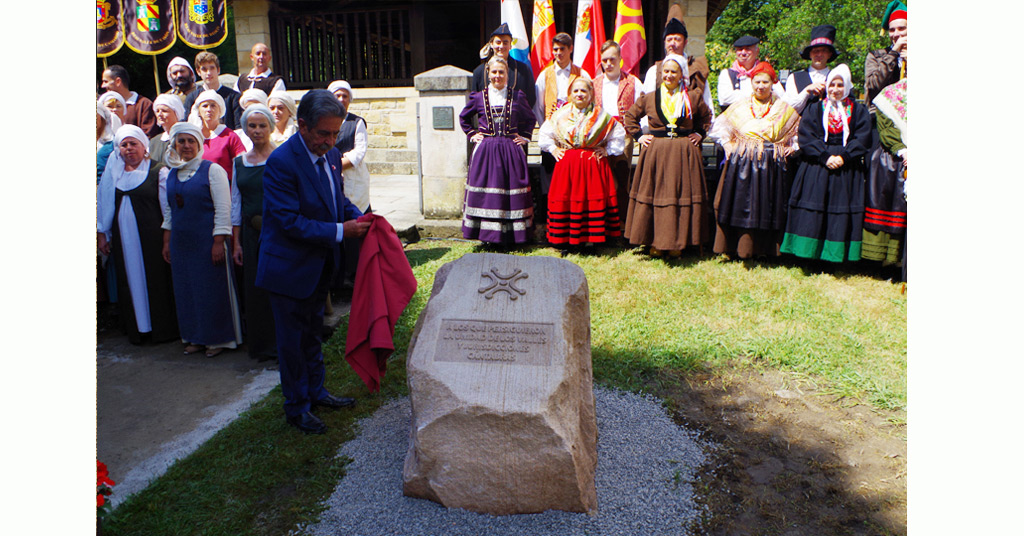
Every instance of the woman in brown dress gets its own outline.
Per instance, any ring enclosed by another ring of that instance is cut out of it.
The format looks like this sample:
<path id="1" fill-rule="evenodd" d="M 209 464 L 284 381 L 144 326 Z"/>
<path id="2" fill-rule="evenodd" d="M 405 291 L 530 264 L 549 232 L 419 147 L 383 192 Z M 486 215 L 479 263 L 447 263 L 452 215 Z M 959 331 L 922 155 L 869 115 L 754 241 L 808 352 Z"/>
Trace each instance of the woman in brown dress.
<path id="1" fill-rule="evenodd" d="M 712 114 L 699 94 L 688 94 L 686 89 L 688 77 L 687 62 L 680 56 L 669 53 L 662 62 L 662 84 L 654 91 L 637 100 L 625 114 L 625 130 L 642 145 L 640 154 L 630 189 L 625 234 L 631 244 L 650 246 L 651 256 L 659 256 L 666 250 L 672 256 L 678 256 L 683 248 L 694 245 L 701 246 L 710 240 L 713 227 L 710 204 L 707 193 L 700 144 L 710 127 Z M 648 116 L 650 134 L 642 134 L 640 119 Z"/>

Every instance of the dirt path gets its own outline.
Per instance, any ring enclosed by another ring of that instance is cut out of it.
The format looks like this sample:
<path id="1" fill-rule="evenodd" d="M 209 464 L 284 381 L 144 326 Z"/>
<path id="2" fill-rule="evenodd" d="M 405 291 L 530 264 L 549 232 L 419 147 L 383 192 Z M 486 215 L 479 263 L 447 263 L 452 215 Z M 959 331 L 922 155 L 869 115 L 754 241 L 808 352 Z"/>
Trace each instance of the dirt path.
<path id="1" fill-rule="evenodd" d="M 902 535 L 907 533 L 907 451 L 905 413 L 883 411 L 820 393 L 813 385 L 790 374 L 773 371 L 741 371 L 724 378 L 702 373 L 663 379 L 657 394 L 666 400 L 679 423 L 700 430 L 720 446 L 700 485 L 709 514 L 702 531 L 712 535 Z"/>

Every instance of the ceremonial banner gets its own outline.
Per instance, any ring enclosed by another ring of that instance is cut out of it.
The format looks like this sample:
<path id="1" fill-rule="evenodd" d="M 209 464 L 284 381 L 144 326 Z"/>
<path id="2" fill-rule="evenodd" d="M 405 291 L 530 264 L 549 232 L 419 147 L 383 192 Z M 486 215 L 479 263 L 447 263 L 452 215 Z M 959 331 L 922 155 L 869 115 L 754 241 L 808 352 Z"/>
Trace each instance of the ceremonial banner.
<path id="1" fill-rule="evenodd" d="M 641 0 L 618 0 L 615 24 L 614 40 L 620 45 L 622 59 L 621 64 L 621 69 L 639 77 L 639 62 L 646 52 L 646 38 L 643 17 Z"/>
<path id="2" fill-rule="evenodd" d="M 97 57 L 108 57 L 120 50 L 124 43 L 124 35 L 120 0 L 97 0 Z"/>
<path id="3" fill-rule="evenodd" d="M 551 41 L 556 33 L 554 22 L 554 18 L 551 0 L 534 0 L 532 35 L 533 46 L 530 55 L 530 62 L 535 79 L 543 69 L 554 60 Z"/>
<path id="4" fill-rule="evenodd" d="M 512 34 L 512 47 L 508 55 L 513 59 L 524 63 L 530 66 L 530 53 L 529 40 L 526 31 L 519 0 L 501 0 L 501 22 L 507 23 Z"/>
<path id="5" fill-rule="evenodd" d="M 577 18 L 573 54 L 573 63 L 589 74 L 592 79 L 603 72 L 600 63 L 600 46 L 606 40 L 603 22 L 603 17 L 600 0 L 578 0 Z"/>
<path id="6" fill-rule="evenodd" d="M 220 45 L 227 38 L 226 13 L 226 0 L 178 0 L 178 16 L 179 26 L 178 31 L 181 38 L 188 46 L 198 49 L 208 49 Z"/>
<path id="7" fill-rule="evenodd" d="M 172 0 L 122 0 L 125 43 L 132 50 L 143 55 L 156 55 L 167 51 L 176 41 L 174 13 Z"/>

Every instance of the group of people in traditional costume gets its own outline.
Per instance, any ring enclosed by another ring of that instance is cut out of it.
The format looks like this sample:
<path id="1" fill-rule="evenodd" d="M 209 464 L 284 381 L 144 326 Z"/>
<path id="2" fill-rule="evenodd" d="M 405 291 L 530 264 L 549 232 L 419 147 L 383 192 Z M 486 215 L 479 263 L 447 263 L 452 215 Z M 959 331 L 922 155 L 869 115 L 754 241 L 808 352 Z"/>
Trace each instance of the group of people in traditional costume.
<path id="1" fill-rule="evenodd" d="M 117 319 L 133 344 L 182 340 L 185 354 L 202 353 L 211 358 L 246 341 L 249 356 L 261 361 L 277 359 L 274 323 L 267 291 L 255 286 L 263 206 L 263 177 L 266 161 L 275 148 L 297 132 L 295 99 L 286 92 L 282 80 L 266 71 L 240 78 L 241 91 L 218 84 L 219 64 L 213 54 L 200 52 L 194 70 L 185 59 L 175 58 L 168 67 L 168 82 L 175 88 L 151 101 L 131 91 L 130 100 L 110 89 L 97 100 L 97 247 L 105 268 L 106 299 L 117 304 Z M 367 146 L 365 121 L 351 113 L 335 144 L 343 152 L 345 194 L 364 211 L 369 211 L 369 174 L 363 159 Z M 104 73 L 104 87 L 126 88 L 128 75 L 122 67 L 111 66 Z M 334 81 L 329 89 L 347 110 L 353 90 L 346 81 Z M 343 247 L 354 248 L 346 262 L 351 280 L 359 242 L 345 239 Z M 207 82 L 190 89 L 181 80 L 199 71 Z M 146 112 L 151 115 L 150 133 L 132 122 L 144 120 Z M 144 104 L 143 114 L 135 107 Z"/>
<path id="2" fill-rule="evenodd" d="M 713 251 L 744 259 L 785 254 L 834 262 L 873 260 L 905 267 L 906 196 L 906 4 L 893 0 L 886 8 L 883 24 L 892 39 L 889 48 L 871 52 L 865 64 L 869 107 L 854 100 L 851 70 L 844 64 L 829 68 L 837 56 L 835 27 L 823 24 L 812 28 L 810 41 L 800 54 L 810 67 L 791 73 L 783 86 L 772 64 L 758 59 L 759 39 L 744 35 L 733 44 L 737 60 L 719 75 L 718 98 L 722 111 L 717 117 L 711 105 L 706 59 L 684 55 L 687 33 L 679 18 L 670 18 L 664 30 L 665 58 L 651 67 L 643 83 L 618 69 L 619 46 L 611 40 L 600 47 L 606 71 L 594 81 L 569 61 L 573 43 L 567 34 L 557 34 L 552 41 L 554 60 L 535 80 L 527 78 L 528 67 L 508 56 L 512 34 L 504 23 L 489 38 L 490 59 L 474 74 L 474 91 L 459 119 L 474 149 L 465 193 L 463 236 L 505 246 L 530 241 L 536 214 L 546 214 L 546 242 L 561 248 L 626 240 L 631 246 L 646 246 L 651 256 L 679 256 L 684 249 L 712 244 Z M 707 188 L 701 144 L 708 137 L 725 150 L 719 180 L 712 199 Z M 541 181 L 531 181 L 524 149 L 537 125 L 542 160 Z M 635 170 L 628 172 L 633 140 L 641 146 Z M 490 84 L 481 87 L 484 72 Z"/>

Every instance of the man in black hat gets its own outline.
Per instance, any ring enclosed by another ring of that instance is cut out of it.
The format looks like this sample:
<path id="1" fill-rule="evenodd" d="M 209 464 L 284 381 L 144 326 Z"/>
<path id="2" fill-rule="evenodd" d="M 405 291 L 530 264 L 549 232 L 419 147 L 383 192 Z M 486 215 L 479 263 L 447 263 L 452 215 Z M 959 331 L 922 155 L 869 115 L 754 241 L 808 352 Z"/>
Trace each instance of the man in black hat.
<path id="1" fill-rule="evenodd" d="M 678 5 L 673 5 L 670 9 L 669 19 L 663 33 L 663 41 L 666 54 L 677 54 L 684 57 L 688 61 L 689 82 L 687 88 L 691 90 L 698 90 L 702 95 L 703 100 L 710 110 L 714 110 L 708 83 L 709 68 L 706 58 L 702 56 L 690 56 L 685 53 L 685 48 L 688 38 L 688 34 L 684 23 L 673 15 L 671 9 L 678 9 Z M 661 84 L 661 62 L 659 61 L 648 69 L 644 79 L 643 88 L 644 93 L 651 93 Z"/>
<path id="2" fill-rule="evenodd" d="M 751 81 L 746 73 L 757 64 L 759 55 L 759 39 L 749 35 L 744 35 L 735 41 L 733 46 L 736 59 L 730 67 L 721 71 L 718 83 L 718 99 L 723 111 L 732 104 L 749 98 L 752 92 Z M 780 97 L 784 97 L 784 90 L 781 84 L 777 82 L 773 87 L 773 92 Z"/>
<path id="3" fill-rule="evenodd" d="M 509 96 L 514 95 L 516 90 L 524 91 L 531 107 L 535 107 L 536 99 L 535 83 L 532 71 L 529 65 L 514 59 L 509 56 L 512 45 L 512 35 L 507 23 L 503 23 L 490 35 L 488 44 L 491 53 L 486 59 L 490 59 L 491 55 L 496 55 L 508 61 L 509 69 L 507 86 L 510 90 Z M 474 69 L 471 91 L 481 91 L 490 83 L 487 76 L 486 61 Z"/>
<path id="4" fill-rule="evenodd" d="M 836 28 L 831 25 L 820 25 L 812 28 L 810 42 L 801 53 L 801 57 L 806 60 L 810 60 L 811 64 L 808 68 L 794 72 L 787 79 L 785 89 L 785 101 L 800 114 L 807 104 L 823 97 L 825 92 L 825 82 L 830 71 L 829 65 L 838 55 L 835 45 Z"/>

